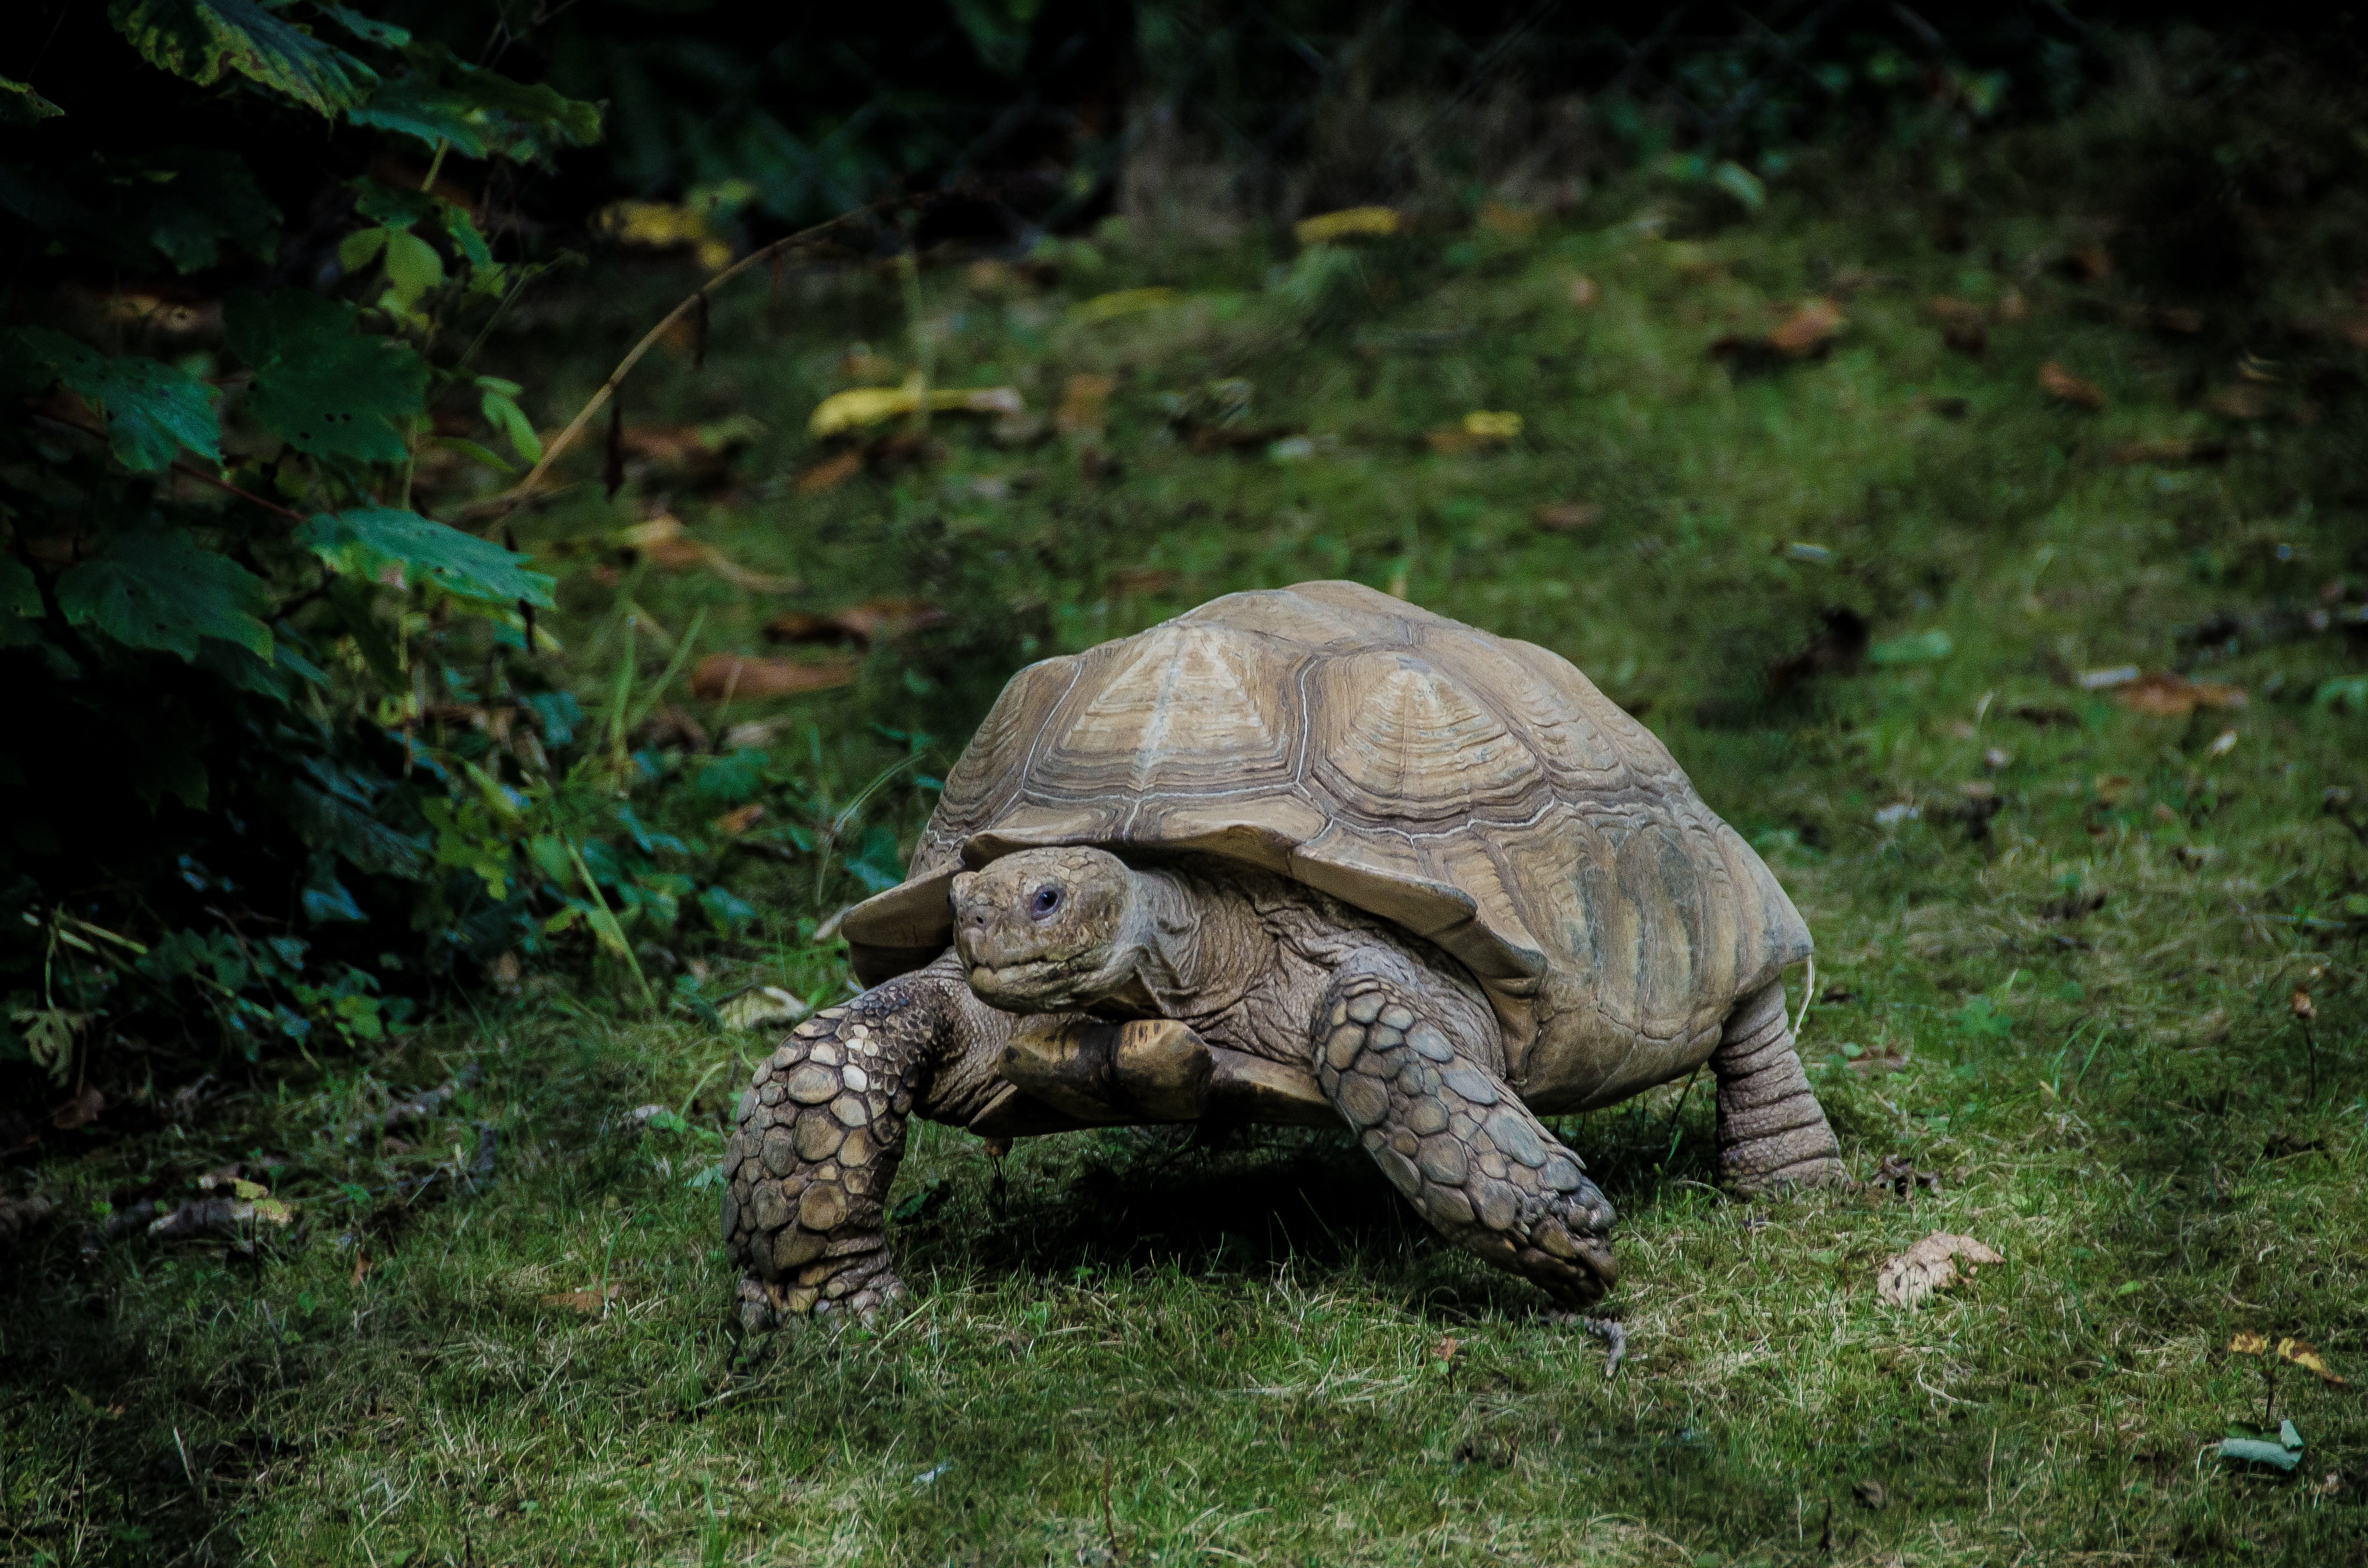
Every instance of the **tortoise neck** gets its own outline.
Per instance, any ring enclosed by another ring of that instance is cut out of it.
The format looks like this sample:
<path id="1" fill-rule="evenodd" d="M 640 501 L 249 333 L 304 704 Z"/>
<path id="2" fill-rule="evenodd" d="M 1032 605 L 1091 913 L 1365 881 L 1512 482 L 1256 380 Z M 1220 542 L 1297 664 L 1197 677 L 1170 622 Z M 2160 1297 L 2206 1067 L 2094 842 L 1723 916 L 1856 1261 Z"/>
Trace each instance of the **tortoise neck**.
<path id="1" fill-rule="evenodd" d="M 1248 903 L 1235 892 L 1181 868 L 1134 869 L 1124 938 L 1132 954 L 1133 979 L 1123 1000 L 1163 1017 L 1187 1018 L 1203 1015 L 1231 1003 L 1244 978 L 1263 972 L 1266 967 L 1241 949 L 1262 941 L 1266 935 Z"/>

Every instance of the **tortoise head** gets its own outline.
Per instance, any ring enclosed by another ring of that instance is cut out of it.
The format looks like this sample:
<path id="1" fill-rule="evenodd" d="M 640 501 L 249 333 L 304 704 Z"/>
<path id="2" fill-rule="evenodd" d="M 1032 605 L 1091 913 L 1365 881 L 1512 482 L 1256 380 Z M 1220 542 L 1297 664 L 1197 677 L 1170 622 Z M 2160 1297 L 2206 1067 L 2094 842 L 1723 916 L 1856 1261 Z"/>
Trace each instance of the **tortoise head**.
<path id="1" fill-rule="evenodd" d="M 957 875 L 951 888 L 956 943 L 976 995 L 992 1006 L 1012 1012 L 1063 1011 L 1091 1006 L 1129 988 L 1134 982 L 1141 923 L 1134 873 L 1122 860 L 1104 851 L 1085 846 L 1022 850 L 996 860 L 984 869 Z"/>

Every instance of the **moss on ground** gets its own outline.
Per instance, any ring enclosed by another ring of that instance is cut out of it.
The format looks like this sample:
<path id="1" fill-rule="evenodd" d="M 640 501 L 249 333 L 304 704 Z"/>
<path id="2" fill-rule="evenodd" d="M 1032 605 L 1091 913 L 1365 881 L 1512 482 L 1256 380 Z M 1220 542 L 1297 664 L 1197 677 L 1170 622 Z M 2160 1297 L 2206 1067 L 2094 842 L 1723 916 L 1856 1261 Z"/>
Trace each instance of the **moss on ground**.
<path id="1" fill-rule="evenodd" d="M 233 1157 L 268 1170 L 299 1221 L 242 1250 L 35 1235 L 10 1287 L 4 1528 L 15 1561 L 973 1562 L 2368 1561 L 2368 1074 L 2359 940 L 2368 926 L 2364 688 L 2361 351 L 2340 335 L 2270 339 L 2263 324 L 2352 310 L 2313 290 L 2179 302 L 2070 273 L 2092 233 L 2041 209 L 1828 176 L 1746 222 L 1632 184 L 1536 231 L 1458 225 L 1315 259 L 1164 236 L 1059 247 L 1041 268 L 926 268 L 917 326 L 894 271 L 845 264 L 721 303 L 705 372 L 679 353 L 632 396 L 685 421 L 751 414 L 770 432 L 707 482 L 656 465 L 609 504 L 592 473 L 520 528 L 547 554 L 665 511 L 742 569 L 803 579 L 803 594 L 755 592 L 687 556 L 568 556 L 560 631 L 588 700 L 638 614 L 646 665 L 703 609 L 702 647 L 755 652 L 767 618 L 889 597 L 929 599 L 946 619 L 870 647 L 854 685 L 811 698 L 683 703 L 712 733 L 762 721 L 776 822 L 834 810 L 925 733 L 938 769 L 1017 663 L 1133 631 L 1225 590 L 1348 575 L 1568 655 L 1651 725 L 1792 890 L 1820 945 L 1804 1047 L 1856 1171 L 1900 1160 L 1939 1185 L 1746 1205 L 1711 1187 L 1709 1096 L 1672 1086 L 1562 1127 L 1621 1210 L 1629 1363 L 1607 1383 L 1599 1345 L 1533 1321 L 1530 1291 L 1440 1246 L 1338 1139 L 1275 1133 L 1212 1152 L 1144 1133 L 1027 1142 L 998 1168 L 967 1135 L 926 1129 L 896 1188 L 910 1313 L 878 1329 L 736 1344 L 715 1225 L 718 1121 L 766 1039 L 636 1017 L 563 961 L 395 1051 L 264 1070 L 152 1131 L 46 1161 L 34 1186 L 73 1213 L 140 1182 L 167 1192 Z M 1011 384 L 1076 428 L 1030 437 L 955 415 L 826 489 L 803 422 L 827 393 L 902 375 L 924 351 L 939 385 Z M 759 981 L 820 998 L 844 983 L 837 949 L 813 939 L 846 878 L 780 837 L 761 931 L 712 960 L 699 995 Z M 679 280 L 617 273 L 509 340 L 507 374 L 586 390 Z M 2007 1259 L 1912 1310 L 1877 1300 L 1879 1263 L 1933 1230 L 1974 1235 Z M 2127 665 L 2243 688 L 2246 704 L 2149 713 L 2090 674 Z M 2293 1477 L 2236 1472 L 2213 1456 L 2230 1422 L 2292 1417 L 2306 1446 Z M 389 1142 L 367 1113 L 473 1062 L 483 1084 Z M 2352 1386 L 2223 1349 L 2243 1331 L 2310 1339 Z M 1755 343 L 1816 294 L 1847 320 L 1798 360 Z M 896 774 L 864 809 L 909 845 L 928 780 Z M 403 1174 L 466 1167 L 480 1122 L 495 1130 L 495 1175 L 397 1193 Z M 1166 307 L 1091 322 L 1077 302 L 1153 284 L 1182 291 Z M 1984 354 L 1944 346 L 1935 295 L 1984 313 Z M 1454 435 L 1474 410 L 1522 415 L 1501 449 Z M 2048 363 L 2096 385 L 2100 410 L 2043 391 Z"/>

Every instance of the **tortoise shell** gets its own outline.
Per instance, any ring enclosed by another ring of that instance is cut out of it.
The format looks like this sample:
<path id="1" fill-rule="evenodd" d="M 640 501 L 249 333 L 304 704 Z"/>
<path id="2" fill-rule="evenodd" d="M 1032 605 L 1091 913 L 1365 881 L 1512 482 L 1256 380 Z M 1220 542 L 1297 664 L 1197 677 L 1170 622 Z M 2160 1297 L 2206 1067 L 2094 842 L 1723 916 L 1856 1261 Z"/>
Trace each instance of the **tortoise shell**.
<path id="1" fill-rule="evenodd" d="M 1283 874 L 1424 937 L 1461 960 L 1487 991 L 1504 1026 L 1508 1079 L 1542 1112 L 1612 1103 L 1705 1059 L 1730 1009 L 1811 950 L 1805 926 L 1763 861 L 1702 802 L 1662 744 L 1554 653 L 1454 622 L 1351 582 L 1229 595 L 1139 634 L 1027 667 L 1014 676 L 951 772 L 903 883 L 855 907 L 843 922 L 858 976 L 870 984 L 929 962 L 951 943 L 949 885 L 955 873 L 1025 847 L 1086 844 L 1141 857 L 1195 852 Z"/>

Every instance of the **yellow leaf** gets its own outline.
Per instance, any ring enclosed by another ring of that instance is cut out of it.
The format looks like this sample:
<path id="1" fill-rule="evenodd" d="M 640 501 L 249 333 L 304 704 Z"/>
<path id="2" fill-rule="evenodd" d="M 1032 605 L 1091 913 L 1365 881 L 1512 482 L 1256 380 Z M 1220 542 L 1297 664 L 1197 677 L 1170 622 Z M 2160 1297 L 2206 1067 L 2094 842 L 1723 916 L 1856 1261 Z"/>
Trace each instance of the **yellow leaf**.
<path id="1" fill-rule="evenodd" d="M 233 1179 L 232 1183 L 233 1193 L 240 1199 L 251 1201 L 268 1197 L 268 1189 L 261 1184 L 243 1179 Z"/>
<path id="2" fill-rule="evenodd" d="M 1311 245 L 1355 236 L 1389 236 L 1399 232 L 1401 219 L 1396 211 L 1386 207 L 1370 206 L 1339 210 L 1304 219 L 1294 226 L 1294 235 L 1303 245 Z"/>
<path id="3" fill-rule="evenodd" d="M 2314 1373 L 2329 1384 L 2336 1386 L 2348 1386 L 2348 1381 L 2331 1372 L 2317 1349 L 2307 1342 L 2290 1337 L 2280 1339 L 2276 1348 L 2279 1358 L 2288 1361 Z"/>
<path id="4" fill-rule="evenodd" d="M 2260 1355 L 2268 1350 L 2270 1343 L 2266 1335 L 2254 1332 L 2247 1331 L 2235 1334 L 2227 1346 L 2227 1351 L 2237 1354 Z"/>
<path id="5" fill-rule="evenodd" d="M 1161 308 L 1182 297 L 1178 290 L 1165 287 L 1147 287 L 1105 293 L 1082 301 L 1069 312 L 1070 320 L 1079 324 L 1092 324 L 1129 314 Z"/>
<path id="6" fill-rule="evenodd" d="M 1481 439 L 1508 441 L 1519 437 L 1523 429 L 1523 416 L 1516 412 L 1474 411 L 1466 415 L 1463 422 L 1463 429 L 1469 435 Z"/>
<path id="7" fill-rule="evenodd" d="M 920 407 L 922 381 L 916 374 L 898 388 L 860 388 L 834 394 L 816 408 L 809 422 L 809 434 L 820 437 L 843 434 L 913 414 Z M 986 414 L 1015 414 L 1024 411 L 1024 403 L 1016 388 L 1005 387 L 931 391 L 928 400 L 932 412 L 964 412 Z"/>

